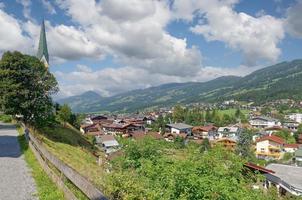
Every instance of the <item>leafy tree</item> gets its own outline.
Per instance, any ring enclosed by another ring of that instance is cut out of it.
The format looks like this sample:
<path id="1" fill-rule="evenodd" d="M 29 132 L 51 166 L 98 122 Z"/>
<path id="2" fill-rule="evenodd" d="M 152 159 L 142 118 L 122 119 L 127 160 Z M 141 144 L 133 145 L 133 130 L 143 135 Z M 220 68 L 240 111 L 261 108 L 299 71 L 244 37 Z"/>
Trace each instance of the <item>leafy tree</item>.
<path id="1" fill-rule="evenodd" d="M 206 123 L 207 122 L 211 122 L 212 120 L 210 112 L 211 111 L 207 109 L 206 111 L 205 118 Z"/>
<path id="2" fill-rule="evenodd" d="M 1 109 L 7 114 L 14 115 L 18 114 L 22 115 L 25 123 L 29 123 L 38 126 L 43 126 L 48 119 L 50 119 L 54 112 L 51 95 L 58 91 L 57 83 L 55 78 L 36 57 L 25 55 L 18 52 L 8 52 L 4 53 L 0 62 L 0 103 Z"/>
<path id="3" fill-rule="evenodd" d="M 295 139 L 291 134 L 289 130 L 282 130 L 277 132 L 273 135 L 275 135 L 284 139 L 284 141 L 285 139 L 287 143 L 291 144 L 296 142 Z"/>
<path id="4" fill-rule="evenodd" d="M 243 130 L 239 135 L 238 142 L 237 140 L 236 150 L 237 154 L 238 154 L 245 158 L 251 158 L 253 154 L 251 147 L 252 143 L 252 136 L 250 132 L 246 130 Z"/>
<path id="5" fill-rule="evenodd" d="M 60 110 L 59 110 L 57 115 L 59 119 L 59 120 L 63 122 L 64 126 L 66 126 L 66 123 L 69 122 L 70 122 L 72 114 L 70 107 L 67 104 L 63 104 L 65 105 L 61 106 Z"/>
<path id="6" fill-rule="evenodd" d="M 173 110 L 173 121 L 177 123 L 178 122 L 182 122 L 184 121 L 185 109 L 181 107 L 183 106 L 177 105 L 176 105 Z"/>

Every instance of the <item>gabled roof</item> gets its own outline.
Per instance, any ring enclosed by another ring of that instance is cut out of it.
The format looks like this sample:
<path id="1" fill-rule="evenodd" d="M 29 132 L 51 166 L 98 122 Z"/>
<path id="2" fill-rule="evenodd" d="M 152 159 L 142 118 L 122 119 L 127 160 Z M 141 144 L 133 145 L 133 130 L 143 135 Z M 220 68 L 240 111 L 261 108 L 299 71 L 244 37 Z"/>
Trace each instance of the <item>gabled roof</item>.
<path id="1" fill-rule="evenodd" d="M 209 126 L 196 126 L 192 128 L 193 132 L 196 131 L 200 131 L 209 132 L 211 130 L 217 130 L 217 127 L 216 127 L 212 125 L 207 125 Z"/>
<path id="2" fill-rule="evenodd" d="M 270 173 L 276 173 L 272 170 L 270 170 L 260 166 L 253 163 L 247 162 L 249 163 L 245 163 L 244 165 L 249 168 L 263 173 L 268 173 L 272 174 Z"/>
<path id="3" fill-rule="evenodd" d="M 300 146 L 300 144 L 284 144 L 284 148 L 297 148 L 297 150 Z"/>
<path id="4" fill-rule="evenodd" d="M 258 117 L 253 117 L 252 120 L 259 119 L 259 120 L 268 121 L 272 121 L 276 122 L 279 120 L 276 119 L 264 116 L 256 116 Z"/>
<path id="5" fill-rule="evenodd" d="M 279 144 L 285 144 L 285 140 L 283 138 L 273 135 L 269 136 L 265 136 L 261 138 L 260 138 L 255 142 L 259 142 L 267 140 L 272 141 Z"/>
<path id="6" fill-rule="evenodd" d="M 174 124 L 167 124 L 167 126 L 172 128 L 179 129 L 189 129 L 193 128 L 193 126 L 182 123 L 176 123 Z"/>

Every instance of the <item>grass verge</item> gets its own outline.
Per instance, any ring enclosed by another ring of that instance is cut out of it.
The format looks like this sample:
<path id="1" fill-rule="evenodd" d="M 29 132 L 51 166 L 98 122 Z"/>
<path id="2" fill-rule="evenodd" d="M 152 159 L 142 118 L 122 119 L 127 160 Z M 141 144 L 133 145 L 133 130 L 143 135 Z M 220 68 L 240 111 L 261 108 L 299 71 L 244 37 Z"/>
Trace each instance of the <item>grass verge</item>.
<path id="1" fill-rule="evenodd" d="M 24 154 L 25 161 L 26 161 L 28 165 L 31 170 L 31 172 L 36 184 L 38 194 L 36 195 L 38 196 L 40 200 L 64 200 L 64 196 L 63 192 L 58 189 L 57 187 L 43 170 L 40 165 L 38 161 L 36 159 L 33 153 L 30 149 L 23 133 L 24 133 L 23 129 L 20 127 L 18 127 L 19 136 L 18 137 L 19 142 L 22 154 Z"/>

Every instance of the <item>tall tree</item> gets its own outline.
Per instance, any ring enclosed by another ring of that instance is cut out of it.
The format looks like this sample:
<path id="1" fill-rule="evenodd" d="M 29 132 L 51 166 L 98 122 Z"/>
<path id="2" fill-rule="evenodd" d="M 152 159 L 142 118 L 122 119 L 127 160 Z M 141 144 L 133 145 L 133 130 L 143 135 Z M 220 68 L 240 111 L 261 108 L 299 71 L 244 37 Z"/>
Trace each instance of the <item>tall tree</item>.
<path id="1" fill-rule="evenodd" d="M 70 121 L 71 119 L 72 113 L 70 107 L 66 104 L 64 104 L 60 109 L 58 112 L 58 116 L 59 120 L 63 122 L 64 126 L 66 126 L 66 123 Z"/>
<path id="2" fill-rule="evenodd" d="M 251 147 L 252 143 L 252 137 L 251 133 L 246 130 L 243 130 L 239 135 L 238 142 L 237 140 L 236 152 L 240 155 L 246 158 L 251 158 L 253 154 Z"/>
<path id="3" fill-rule="evenodd" d="M 19 114 L 23 116 L 24 123 L 30 123 L 36 125 L 42 125 L 54 113 L 51 96 L 58 91 L 57 82 L 55 78 L 36 57 L 22 54 L 18 52 L 7 52 L 4 53 L 0 62 L 0 102 L 1 108 L 5 113 L 13 115 Z"/>

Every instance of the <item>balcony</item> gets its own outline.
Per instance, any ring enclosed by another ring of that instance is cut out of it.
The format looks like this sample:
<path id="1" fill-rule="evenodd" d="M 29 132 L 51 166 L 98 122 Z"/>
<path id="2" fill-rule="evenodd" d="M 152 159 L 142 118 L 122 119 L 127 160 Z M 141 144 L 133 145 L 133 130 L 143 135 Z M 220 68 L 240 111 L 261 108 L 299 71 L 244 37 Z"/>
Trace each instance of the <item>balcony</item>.
<path id="1" fill-rule="evenodd" d="M 281 157 L 281 153 L 279 152 L 256 152 L 256 155 L 259 156 L 265 156 L 269 157 L 280 158 Z"/>

